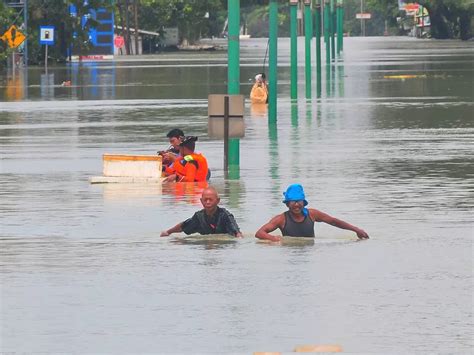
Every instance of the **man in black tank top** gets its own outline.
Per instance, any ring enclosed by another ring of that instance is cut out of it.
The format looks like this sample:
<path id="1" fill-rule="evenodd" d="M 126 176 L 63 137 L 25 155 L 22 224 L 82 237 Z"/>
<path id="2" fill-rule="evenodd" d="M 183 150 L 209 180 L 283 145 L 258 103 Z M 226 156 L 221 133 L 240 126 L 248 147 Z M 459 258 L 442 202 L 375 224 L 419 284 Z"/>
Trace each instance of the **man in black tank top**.
<path id="1" fill-rule="evenodd" d="M 255 236 L 260 239 L 266 239 L 272 241 L 280 241 L 282 237 L 269 234 L 279 228 L 283 236 L 300 237 L 314 237 L 314 222 L 323 222 L 334 226 L 343 229 L 354 231 L 357 235 L 359 239 L 369 239 L 368 234 L 363 230 L 346 222 L 331 216 L 321 211 L 314 209 L 305 207 L 308 203 L 305 198 L 303 187 L 299 184 L 291 184 L 283 194 L 284 198 L 283 202 L 288 206 L 288 211 L 273 217 L 269 222 L 264 225 L 256 232 Z"/>

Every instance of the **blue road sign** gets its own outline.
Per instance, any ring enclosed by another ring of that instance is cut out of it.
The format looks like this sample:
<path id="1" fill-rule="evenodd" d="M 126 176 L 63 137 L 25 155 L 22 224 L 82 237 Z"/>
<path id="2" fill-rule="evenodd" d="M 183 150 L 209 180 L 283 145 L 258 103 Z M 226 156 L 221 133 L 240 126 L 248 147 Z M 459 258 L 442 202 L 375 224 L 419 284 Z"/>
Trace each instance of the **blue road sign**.
<path id="1" fill-rule="evenodd" d="M 43 45 L 54 45 L 55 41 L 55 27 L 53 26 L 40 26 L 40 41 L 39 43 Z"/>

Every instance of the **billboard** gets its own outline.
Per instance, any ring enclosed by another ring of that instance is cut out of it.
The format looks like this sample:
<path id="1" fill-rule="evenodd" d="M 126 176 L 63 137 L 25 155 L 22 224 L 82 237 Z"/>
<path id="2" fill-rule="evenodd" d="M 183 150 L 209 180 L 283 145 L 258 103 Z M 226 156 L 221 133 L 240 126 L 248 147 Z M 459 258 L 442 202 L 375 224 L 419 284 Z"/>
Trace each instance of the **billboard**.
<path id="1" fill-rule="evenodd" d="M 89 14 L 83 16 L 81 20 L 82 27 L 83 25 L 84 27 L 89 17 L 98 22 L 98 27 L 89 29 L 89 40 L 93 46 L 88 51 L 82 54 L 82 59 L 91 59 L 95 60 L 100 59 L 109 59 L 113 58 L 114 50 L 114 17 L 113 12 L 102 8 L 95 10 L 90 10 Z M 77 16 L 77 11 L 74 5 L 70 5 L 69 11 L 71 16 Z M 72 56 L 77 57 L 79 53 L 77 49 L 72 48 Z"/>

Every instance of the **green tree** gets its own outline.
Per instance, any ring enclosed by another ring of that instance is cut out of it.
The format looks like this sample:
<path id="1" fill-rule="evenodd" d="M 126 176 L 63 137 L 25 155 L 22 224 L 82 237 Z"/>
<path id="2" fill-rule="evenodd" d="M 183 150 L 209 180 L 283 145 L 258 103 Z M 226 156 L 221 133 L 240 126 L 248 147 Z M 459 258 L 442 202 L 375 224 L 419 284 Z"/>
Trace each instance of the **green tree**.
<path id="1" fill-rule="evenodd" d="M 474 15 L 474 0 L 417 0 L 418 3 L 426 7 L 430 15 L 432 36 L 439 39 L 458 38 L 465 40 L 472 38 L 473 33 L 472 32 L 471 22 Z"/>
<path id="2" fill-rule="evenodd" d="M 245 18 L 248 33 L 253 37 L 269 37 L 269 5 L 262 6 L 261 4 L 254 4 L 242 8 L 241 12 Z M 278 8 L 278 37 L 284 37 L 289 36 L 290 32 L 290 9 L 288 3 L 279 3 Z M 253 3 L 249 1 L 246 3 Z"/>
<path id="3" fill-rule="evenodd" d="M 0 2 L 0 35 L 4 34 L 14 22 L 15 17 L 15 13 L 13 9 L 7 7 L 4 2 Z M 5 67 L 8 56 L 13 50 L 9 48 L 8 44 L 4 41 L 0 40 L 0 68 Z"/>
<path id="4" fill-rule="evenodd" d="M 165 27 L 177 27 L 179 32 L 181 42 L 195 43 L 199 38 L 208 36 L 217 35 L 220 27 L 224 20 L 222 16 L 223 6 L 222 0 L 143 0 L 140 5 L 139 16 L 140 25 L 144 29 L 161 33 Z"/>
<path id="5" fill-rule="evenodd" d="M 454 38 L 467 39 L 472 38 L 472 29 L 471 24 L 474 13 L 474 0 L 416 0 L 416 2 L 425 7 L 429 12 L 431 23 L 431 33 L 433 38 L 442 39 Z M 403 15 L 398 9 L 398 2 L 394 0 L 365 0 L 368 11 L 375 11 L 381 14 L 393 26 L 397 17 Z"/>
<path id="6" fill-rule="evenodd" d="M 29 21 L 28 24 L 29 29 L 28 34 L 28 38 L 29 58 L 32 63 L 40 63 L 44 59 L 43 48 L 39 44 L 39 27 L 47 25 L 55 26 L 55 45 L 50 47 L 48 53 L 49 58 L 58 61 L 64 61 L 67 49 L 72 47 L 76 53 L 80 55 L 87 52 L 91 47 L 89 36 L 89 30 L 99 24 L 90 17 L 83 23 L 81 23 L 83 15 L 89 14 L 91 10 L 96 10 L 108 6 L 109 2 L 105 2 L 101 0 L 89 0 L 85 5 L 83 0 L 66 0 L 58 1 L 28 0 Z M 74 5 L 77 12 L 77 16 L 70 16 L 69 5 Z"/>

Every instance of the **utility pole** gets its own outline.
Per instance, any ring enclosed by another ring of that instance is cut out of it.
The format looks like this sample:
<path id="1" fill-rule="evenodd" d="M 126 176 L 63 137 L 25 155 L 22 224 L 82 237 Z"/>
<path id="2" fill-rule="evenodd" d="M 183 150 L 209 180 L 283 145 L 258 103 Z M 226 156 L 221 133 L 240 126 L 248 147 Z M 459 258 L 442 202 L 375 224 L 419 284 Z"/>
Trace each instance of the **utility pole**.
<path id="1" fill-rule="evenodd" d="M 126 28 L 126 38 L 125 40 L 127 56 L 131 54 L 131 42 L 130 35 L 129 16 L 129 0 L 125 0 L 125 7 L 126 15 L 125 13 L 126 19 L 125 18 L 127 30 Z"/>
<path id="2" fill-rule="evenodd" d="M 365 21 L 361 16 L 361 36 L 364 36 L 365 38 Z M 363 14 L 364 12 L 364 0 L 361 0 L 360 3 L 361 5 L 360 9 L 360 13 Z"/>
<path id="3" fill-rule="evenodd" d="M 135 26 L 134 24 L 135 30 L 135 38 L 134 36 L 135 42 L 135 55 L 137 55 L 139 54 L 138 45 L 138 10 L 139 0 L 134 0 L 134 18 Z"/>
<path id="4" fill-rule="evenodd" d="M 24 0 L 24 5 L 23 9 L 24 13 L 24 24 L 25 28 L 24 29 L 26 38 L 24 44 L 24 66 L 27 67 L 28 65 L 28 0 Z"/>

